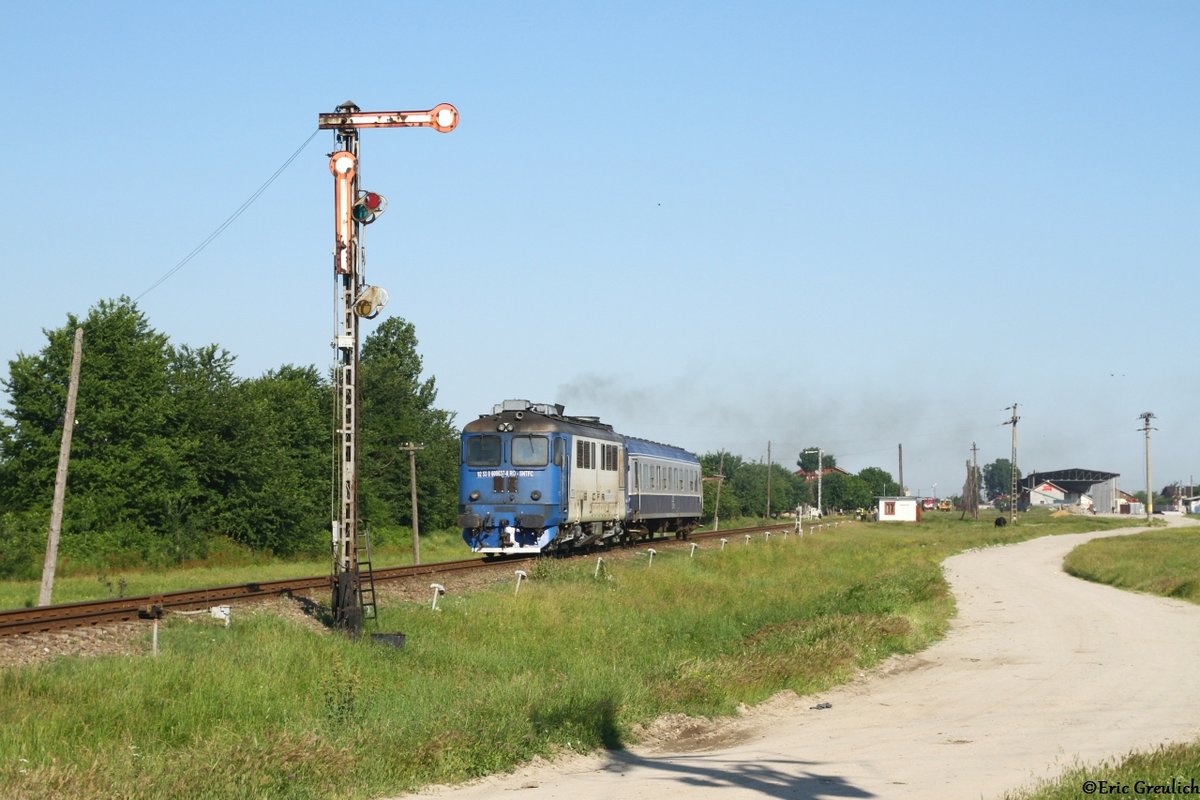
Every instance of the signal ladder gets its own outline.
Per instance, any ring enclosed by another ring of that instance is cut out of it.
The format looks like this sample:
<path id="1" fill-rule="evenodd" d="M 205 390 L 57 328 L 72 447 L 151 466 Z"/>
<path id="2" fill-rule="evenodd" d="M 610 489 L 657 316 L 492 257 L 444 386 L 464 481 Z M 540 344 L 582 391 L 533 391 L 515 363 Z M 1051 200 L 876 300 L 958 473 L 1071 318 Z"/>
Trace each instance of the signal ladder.
<path id="1" fill-rule="evenodd" d="M 376 608 L 375 587 L 371 562 L 371 551 L 369 530 L 364 529 L 358 538 L 357 545 L 357 561 L 359 574 L 358 587 L 359 602 L 362 613 L 363 619 L 377 619 Z"/>

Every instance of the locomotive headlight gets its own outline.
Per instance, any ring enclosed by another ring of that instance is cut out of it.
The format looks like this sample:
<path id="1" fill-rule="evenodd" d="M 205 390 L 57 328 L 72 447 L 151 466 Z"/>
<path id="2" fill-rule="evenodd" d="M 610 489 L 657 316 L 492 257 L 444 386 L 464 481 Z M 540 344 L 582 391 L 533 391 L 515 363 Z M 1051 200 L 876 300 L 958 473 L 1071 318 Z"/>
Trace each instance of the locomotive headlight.
<path id="1" fill-rule="evenodd" d="M 478 500 L 480 496 L 480 492 L 477 490 L 473 490 L 469 495 L 469 500 L 474 501 Z"/>
<path id="2" fill-rule="evenodd" d="M 530 496 L 532 500 L 537 501 L 541 499 L 542 495 L 541 491 L 536 489 L 531 492 Z"/>

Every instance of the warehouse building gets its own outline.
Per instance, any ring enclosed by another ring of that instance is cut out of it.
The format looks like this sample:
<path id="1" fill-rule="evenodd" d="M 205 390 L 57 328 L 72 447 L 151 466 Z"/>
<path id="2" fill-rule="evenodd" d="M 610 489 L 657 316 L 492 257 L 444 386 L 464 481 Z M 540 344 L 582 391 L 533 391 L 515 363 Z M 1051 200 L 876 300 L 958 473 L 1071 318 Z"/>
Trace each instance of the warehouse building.
<path id="1" fill-rule="evenodd" d="M 1075 468 L 1044 472 L 1033 472 L 1021 479 L 1022 492 L 1032 501 L 1035 496 L 1044 501 L 1052 497 L 1056 499 L 1060 491 L 1062 496 L 1057 505 L 1074 506 L 1099 513 L 1116 513 L 1120 512 L 1121 494 L 1118 483 L 1119 474 L 1087 469 Z M 1039 492 L 1040 488 L 1048 484 L 1052 485 L 1058 492 Z"/>

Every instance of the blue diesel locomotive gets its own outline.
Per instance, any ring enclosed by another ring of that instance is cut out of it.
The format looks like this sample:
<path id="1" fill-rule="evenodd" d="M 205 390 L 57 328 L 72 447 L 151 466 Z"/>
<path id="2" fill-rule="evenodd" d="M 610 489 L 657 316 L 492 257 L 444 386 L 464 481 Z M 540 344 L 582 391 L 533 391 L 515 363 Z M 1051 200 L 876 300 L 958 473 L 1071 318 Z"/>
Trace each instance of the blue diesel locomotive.
<path id="1" fill-rule="evenodd" d="M 621 435 L 594 417 L 565 416 L 563 405 L 536 404 L 523 400 L 506 400 L 463 428 L 461 448 L 459 526 L 473 552 L 489 555 L 563 550 L 591 545 L 623 543 L 669 533 L 684 539 L 698 523 L 702 510 L 701 467 L 695 456 L 680 448 Z"/>

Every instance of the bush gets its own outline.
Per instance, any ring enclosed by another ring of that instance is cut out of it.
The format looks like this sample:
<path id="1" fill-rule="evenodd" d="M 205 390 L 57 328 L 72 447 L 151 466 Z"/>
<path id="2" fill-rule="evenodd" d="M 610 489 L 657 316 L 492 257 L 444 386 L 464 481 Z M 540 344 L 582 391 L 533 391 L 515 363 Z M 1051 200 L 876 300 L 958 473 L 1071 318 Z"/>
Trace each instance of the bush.
<path id="1" fill-rule="evenodd" d="M 35 580 L 40 577 L 47 542 L 49 515 L 45 510 L 19 512 L 6 512 L 0 516 L 0 579 Z"/>

